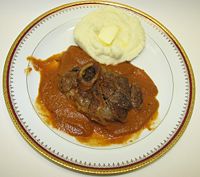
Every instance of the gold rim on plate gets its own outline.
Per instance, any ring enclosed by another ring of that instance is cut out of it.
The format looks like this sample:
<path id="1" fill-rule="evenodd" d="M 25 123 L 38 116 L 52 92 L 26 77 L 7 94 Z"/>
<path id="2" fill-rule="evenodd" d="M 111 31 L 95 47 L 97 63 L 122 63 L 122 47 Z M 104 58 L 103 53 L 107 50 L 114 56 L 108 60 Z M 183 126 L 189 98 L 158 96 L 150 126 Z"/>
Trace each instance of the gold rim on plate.
<path id="1" fill-rule="evenodd" d="M 13 122 L 15 126 L 25 140 L 37 151 L 45 157 L 50 160 L 64 167 L 81 172 L 95 174 L 112 174 L 123 173 L 137 169 L 146 165 L 154 161 L 163 155 L 172 148 L 179 139 L 185 130 L 188 124 L 191 117 L 194 105 L 195 95 L 195 83 L 194 76 L 190 62 L 188 57 L 185 52 L 183 48 L 173 34 L 163 25 L 158 21 L 149 15 L 133 7 L 119 3 L 115 2 L 103 1 L 81 1 L 67 4 L 60 6 L 48 11 L 37 18 L 28 25 L 19 35 L 13 44 L 9 52 L 5 62 L 3 76 L 3 89 L 5 101 L 8 111 Z M 30 28 L 34 26 L 35 24 L 48 15 L 63 9 L 66 8 L 78 5 L 83 5 L 86 4 L 100 4 L 116 6 L 130 10 L 139 14 L 151 21 L 163 30 L 172 40 L 180 52 L 185 61 L 188 70 L 190 83 L 190 100 L 187 112 L 184 121 L 179 129 L 170 141 L 161 149 L 149 157 L 137 163 L 128 165 L 123 167 L 105 168 L 99 168 L 87 167 L 75 164 L 65 161 L 50 153 L 34 141 L 22 126 L 19 121 L 11 104 L 8 89 L 8 73 L 7 75 L 9 69 L 10 61 L 17 46 L 22 38 Z"/>

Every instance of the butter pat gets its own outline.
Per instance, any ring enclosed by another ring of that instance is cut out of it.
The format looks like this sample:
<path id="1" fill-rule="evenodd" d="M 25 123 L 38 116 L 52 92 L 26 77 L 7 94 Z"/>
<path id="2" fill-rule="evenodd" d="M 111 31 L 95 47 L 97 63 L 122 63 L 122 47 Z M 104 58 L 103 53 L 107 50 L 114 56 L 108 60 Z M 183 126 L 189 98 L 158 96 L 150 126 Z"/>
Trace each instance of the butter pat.
<path id="1" fill-rule="evenodd" d="M 98 36 L 101 42 L 106 43 L 104 44 L 110 45 L 112 43 L 116 36 L 118 32 L 118 28 L 117 27 L 113 25 L 114 26 L 107 26 L 102 28 Z"/>

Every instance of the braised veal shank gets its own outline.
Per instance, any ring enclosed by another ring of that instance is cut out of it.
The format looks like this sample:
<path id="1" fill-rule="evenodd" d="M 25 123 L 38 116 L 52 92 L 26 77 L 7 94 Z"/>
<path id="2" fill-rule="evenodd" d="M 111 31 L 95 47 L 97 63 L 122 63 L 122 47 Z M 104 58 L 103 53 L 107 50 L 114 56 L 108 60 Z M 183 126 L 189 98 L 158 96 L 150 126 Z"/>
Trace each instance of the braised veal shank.
<path id="1" fill-rule="evenodd" d="M 139 109 L 143 101 L 142 94 L 141 90 L 139 86 L 130 84 L 127 78 L 117 73 L 107 70 L 102 66 L 97 63 L 90 62 L 81 67 L 75 67 L 70 71 L 60 76 L 58 86 L 60 91 L 69 99 L 73 100 L 78 110 L 88 117 L 88 118 L 97 122 L 104 125 L 109 121 L 118 121 L 122 122 L 126 121 L 126 118 L 129 110 L 134 109 Z"/>

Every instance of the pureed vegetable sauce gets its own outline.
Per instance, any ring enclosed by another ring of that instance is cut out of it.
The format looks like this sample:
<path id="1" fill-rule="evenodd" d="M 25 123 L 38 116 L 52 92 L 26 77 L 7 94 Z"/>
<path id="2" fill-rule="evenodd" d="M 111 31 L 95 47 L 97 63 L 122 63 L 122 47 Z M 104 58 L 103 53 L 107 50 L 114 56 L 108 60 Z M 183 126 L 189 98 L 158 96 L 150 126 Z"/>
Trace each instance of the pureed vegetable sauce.
<path id="1" fill-rule="evenodd" d="M 48 124 L 57 129 L 67 133 L 73 136 L 82 143 L 94 146 L 105 146 L 113 144 L 120 144 L 125 143 L 133 137 L 137 137 L 143 129 L 147 128 L 149 129 L 157 116 L 157 112 L 159 104 L 156 98 L 158 92 L 157 88 L 145 71 L 138 68 L 127 62 L 116 65 L 103 66 L 112 71 L 121 74 L 125 77 L 127 77 L 130 83 L 136 83 L 141 88 L 143 97 L 143 103 L 139 109 L 131 109 L 128 113 L 125 123 L 117 122 L 110 122 L 105 125 L 101 125 L 91 120 L 77 110 L 72 100 L 66 98 L 66 96 L 61 93 L 58 88 L 58 81 L 59 75 L 71 70 L 74 66 L 81 66 L 94 60 L 90 56 L 77 46 L 70 46 L 67 51 L 52 56 L 46 60 L 39 60 L 33 57 L 28 58 L 34 67 L 34 69 L 40 72 L 40 82 L 38 94 L 36 101 L 36 105 L 44 120 Z"/>

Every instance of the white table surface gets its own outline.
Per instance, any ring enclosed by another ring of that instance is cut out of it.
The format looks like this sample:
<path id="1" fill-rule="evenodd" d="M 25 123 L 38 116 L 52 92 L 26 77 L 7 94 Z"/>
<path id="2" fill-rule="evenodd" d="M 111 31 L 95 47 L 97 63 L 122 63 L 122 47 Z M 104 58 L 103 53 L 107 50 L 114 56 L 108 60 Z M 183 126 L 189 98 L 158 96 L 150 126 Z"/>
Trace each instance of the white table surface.
<path id="1" fill-rule="evenodd" d="M 155 177 L 155 176 L 170 177 L 181 177 L 183 176 L 196 177 L 200 176 L 200 93 L 199 87 L 200 81 L 200 46 L 198 42 L 200 41 L 200 1 L 196 0 L 116 0 L 116 1 L 133 6 L 149 14 L 158 20 L 168 28 L 177 38 L 184 48 L 190 59 L 194 71 L 196 83 L 196 102 L 191 120 L 184 134 L 178 142 L 168 153 L 158 160 L 151 164 L 141 169 L 120 176 Z M 43 177 L 86 176 L 88 175 L 75 172 L 61 167 L 49 161 L 42 156 L 30 147 L 20 135 L 14 126 L 8 114 L 4 101 L 2 87 L 0 87 L 0 176 L 3 177 Z M 0 69 L 1 79 L 3 76 L 3 68 L 6 57 L 11 45 L 22 29 L 38 16 L 48 10 L 55 7 L 73 1 L 71 0 L 0 0 Z"/>

